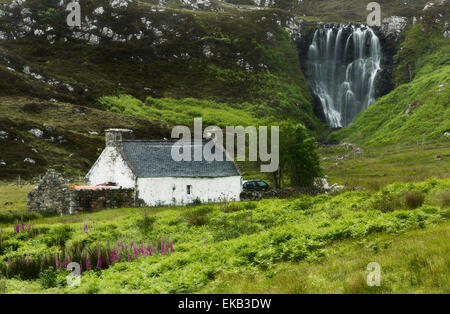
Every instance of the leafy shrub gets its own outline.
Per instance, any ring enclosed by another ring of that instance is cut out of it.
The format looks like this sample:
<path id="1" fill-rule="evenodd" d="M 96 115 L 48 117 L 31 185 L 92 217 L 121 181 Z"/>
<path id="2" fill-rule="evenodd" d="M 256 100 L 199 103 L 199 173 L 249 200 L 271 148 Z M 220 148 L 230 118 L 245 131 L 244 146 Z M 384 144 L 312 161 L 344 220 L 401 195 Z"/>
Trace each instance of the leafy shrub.
<path id="1" fill-rule="evenodd" d="M 255 202 L 226 202 L 228 203 L 224 203 L 220 206 L 220 210 L 226 213 L 234 212 L 244 210 L 256 209 L 257 205 Z"/>
<path id="2" fill-rule="evenodd" d="M 255 202 L 244 202 L 243 204 L 244 208 L 248 210 L 252 209 L 256 209 L 257 207 L 257 203 Z"/>
<path id="3" fill-rule="evenodd" d="M 294 210 L 304 210 L 308 209 L 312 207 L 314 203 L 313 200 L 313 198 L 308 196 L 302 196 L 302 197 L 297 199 L 290 204 L 290 208 Z"/>
<path id="4" fill-rule="evenodd" d="M 70 239 L 73 232 L 72 226 L 68 225 L 62 225 L 50 230 L 46 236 L 45 236 L 44 240 L 49 247 L 52 246 L 65 246 L 65 243 Z"/>
<path id="5" fill-rule="evenodd" d="M 223 203 L 219 208 L 222 212 L 229 213 L 238 211 L 243 210 L 243 205 L 237 202 L 231 202 L 229 203 Z"/>
<path id="6" fill-rule="evenodd" d="M 156 219 L 156 217 L 154 216 L 150 216 L 147 210 L 144 210 L 142 216 L 142 218 L 138 220 L 136 224 L 139 230 L 145 234 L 149 232 L 153 229 L 153 224 L 155 223 Z"/>
<path id="7" fill-rule="evenodd" d="M 2 254 L 7 251 L 15 251 L 20 247 L 22 243 L 20 240 L 21 239 L 14 238 L 16 239 L 6 239 L 8 240 L 2 239 L 0 242 L 0 254 Z"/>
<path id="8" fill-rule="evenodd" d="M 7 264 L 3 267 L 0 267 L 3 274 L 10 278 L 14 277 L 18 277 L 23 280 L 27 280 L 39 278 L 40 272 L 46 269 L 55 265 L 55 260 L 48 253 L 44 253 L 39 256 L 21 255 L 16 255 L 13 257 L 8 258 Z"/>
<path id="9" fill-rule="evenodd" d="M 40 218 L 44 216 L 36 213 L 29 212 L 13 211 L 9 211 L 7 212 L 0 212 L 0 223 L 3 224 L 11 224 L 16 222 L 17 221 L 27 221 Z"/>
<path id="10" fill-rule="evenodd" d="M 236 238 L 246 234 L 250 234 L 254 233 L 258 230 L 258 226 L 253 220 L 252 212 L 242 212 L 235 215 L 226 215 L 215 217 L 215 225 L 216 231 L 214 235 L 214 241 L 218 242 L 219 241 L 228 240 Z"/>
<path id="11" fill-rule="evenodd" d="M 45 270 L 41 271 L 39 275 L 39 279 L 41 286 L 45 289 L 56 287 L 57 279 L 57 273 L 53 267 L 50 267 Z"/>
<path id="12" fill-rule="evenodd" d="M 4 279 L 0 277 L 0 294 L 5 294 L 7 293 L 7 289 L 6 280 L 4 280 Z"/>
<path id="13" fill-rule="evenodd" d="M 439 204 L 442 208 L 446 208 L 450 207 L 450 190 L 440 192 L 437 196 L 437 198 L 439 202 Z"/>
<path id="14" fill-rule="evenodd" d="M 330 217 L 333 219 L 337 219 L 341 217 L 342 215 L 342 211 L 338 210 L 333 210 L 335 211 L 330 212 Z"/>
<path id="15" fill-rule="evenodd" d="M 194 225 L 199 226 L 207 224 L 208 220 L 207 214 L 208 215 L 211 211 L 212 213 L 212 208 L 208 207 L 202 207 L 198 208 L 188 209 L 183 215 L 185 219 L 189 225 Z"/>
<path id="16" fill-rule="evenodd" d="M 425 197 L 423 193 L 415 191 L 407 191 L 405 194 L 405 201 L 408 208 L 414 209 L 419 207 L 423 204 Z"/>
<path id="17" fill-rule="evenodd" d="M 383 212 L 390 212 L 394 211 L 394 210 L 402 207 L 402 201 L 401 197 L 395 194 L 385 190 L 383 190 L 380 195 L 379 193 L 372 202 L 372 204 L 373 208 L 379 210 Z"/>

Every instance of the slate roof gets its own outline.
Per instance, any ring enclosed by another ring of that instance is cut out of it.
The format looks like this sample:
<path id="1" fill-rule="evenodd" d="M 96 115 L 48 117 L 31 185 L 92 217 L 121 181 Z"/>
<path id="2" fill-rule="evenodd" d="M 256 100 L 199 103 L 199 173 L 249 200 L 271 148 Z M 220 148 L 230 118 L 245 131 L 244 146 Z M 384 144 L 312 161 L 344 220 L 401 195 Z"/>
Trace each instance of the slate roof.
<path id="1" fill-rule="evenodd" d="M 148 141 L 124 140 L 122 143 L 122 151 L 125 157 L 136 173 L 138 177 L 142 178 L 159 177 L 216 177 L 239 176 L 240 174 L 233 161 L 226 161 L 225 153 L 222 150 L 223 156 L 223 161 L 213 161 L 209 162 L 204 159 L 201 161 L 194 161 L 194 144 L 189 144 L 191 152 L 191 161 L 174 161 L 171 155 L 172 145 L 181 145 L 172 140 L 162 141 Z M 205 139 L 202 143 L 202 149 L 207 142 Z"/>

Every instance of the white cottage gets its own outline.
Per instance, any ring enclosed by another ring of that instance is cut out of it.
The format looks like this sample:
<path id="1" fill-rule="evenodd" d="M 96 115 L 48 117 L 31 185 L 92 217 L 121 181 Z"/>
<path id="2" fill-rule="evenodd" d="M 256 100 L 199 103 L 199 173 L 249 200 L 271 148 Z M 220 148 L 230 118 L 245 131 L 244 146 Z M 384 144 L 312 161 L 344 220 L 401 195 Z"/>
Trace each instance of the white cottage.
<path id="1" fill-rule="evenodd" d="M 134 188 L 136 192 L 136 197 L 144 201 L 148 206 L 171 205 L 182 205 L 192 203 L 198 199 L 202 202 L 239 201 L 240 197 L 242 178 L 241 174 L 234 162 L 230 161 L 215 161 L 209 162 L 205 160 L 199 161 L 174 161 L 171 154 L 172 145 L 181 145 L 175 141 L 169 140 L 133 140 L 132 131 L 124 129 L 109 129 L 105 131 L 106 137 L 106 147 L 86 176 L 86 183 L 90 186 L 104 185 L 112 183 L 123 188 Z M 189 148 L 193 155 L 193 144 L 183 144 L 183 149 Z M 203 140 L 202 147 L 206 144 L 208 140 Z M 224 149 L 220 148 L 223 152 L 225 157 Z"/>

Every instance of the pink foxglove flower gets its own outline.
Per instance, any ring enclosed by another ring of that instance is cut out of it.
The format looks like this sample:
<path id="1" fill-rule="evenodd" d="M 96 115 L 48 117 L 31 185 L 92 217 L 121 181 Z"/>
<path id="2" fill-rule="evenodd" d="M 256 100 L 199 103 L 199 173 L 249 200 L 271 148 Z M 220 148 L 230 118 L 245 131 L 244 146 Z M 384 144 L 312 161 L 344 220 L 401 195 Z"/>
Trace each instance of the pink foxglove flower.
<path id="1" fill-rule="evenodd" d="M 102 260 L 101 255 L 99 250 L 98 255 L 97 268 L 100 269 L 102 269 Z"/>

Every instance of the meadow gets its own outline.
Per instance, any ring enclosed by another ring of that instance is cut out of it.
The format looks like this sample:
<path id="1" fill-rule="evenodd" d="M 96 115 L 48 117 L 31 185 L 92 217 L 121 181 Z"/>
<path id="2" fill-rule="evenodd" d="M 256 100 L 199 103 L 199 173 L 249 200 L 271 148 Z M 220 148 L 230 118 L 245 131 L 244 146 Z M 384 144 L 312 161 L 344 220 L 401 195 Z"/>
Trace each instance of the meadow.
<path id="1" fill-rule="evenodd" d="M 360 189 L 364 189 L 375 192 L 387 185 L 396 182 L 418 182 L 426 180 L 433 177 L 438 178 L 446 178 L 450 177 L 450 145 L 448 141 L 426 143 L 417 145 L 417 143 L 410 143 L 406 145 L 388 145 L 381 147 L 362 147 L 360 153 L 357 153 L 351 149 L 341 146 L 323 146 L 317 149 L 322 159 L 321 164 L 331 183 L 337 183 L 345 186 L 347 190 Z"/>
<path id="2" fill-rule="evenodd" d="M 450 179 L 430 179 L 420 183 L 397 183 L 386 186 L 378 192 L 352 191 L 336 195 L 300 196 L 287 199 L 273 199 L 256 202 L 224 203 L 182 207 L 140 208 L 122 208 L 62 217 L 40 217 L 17 223 L 3 223 L 0 242 L 1 290 L 8 293 L 187 293 L 210 292 L 330 292 L 334 293 L 407 292 L 449 293 L 450 266 L 444 257 L 448 255 L 448 219 L 450 215 Z M 380 262 L 386 273 L 381 287 L 368 287 L 362 283 L 367 260 Z M 82 268 L 81 285 L 77 287 L 67 287 L 66 277 L 70 272 L 61 268 L 71 261 L 79 262 Z M 423 251 L 424 241 L 429 238 L 430 245 Z M 332 284 L 322 291 L 326 280 L 331 280 Z M 12 186 L 1 185 L 2 194 Z M 402 263 L 402 255 L 408 258 Z"/>

